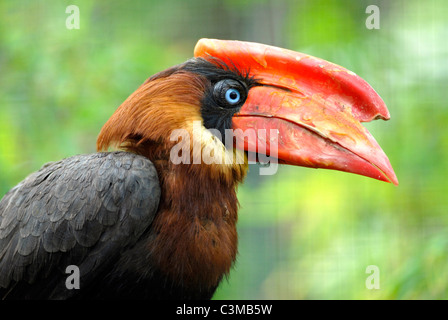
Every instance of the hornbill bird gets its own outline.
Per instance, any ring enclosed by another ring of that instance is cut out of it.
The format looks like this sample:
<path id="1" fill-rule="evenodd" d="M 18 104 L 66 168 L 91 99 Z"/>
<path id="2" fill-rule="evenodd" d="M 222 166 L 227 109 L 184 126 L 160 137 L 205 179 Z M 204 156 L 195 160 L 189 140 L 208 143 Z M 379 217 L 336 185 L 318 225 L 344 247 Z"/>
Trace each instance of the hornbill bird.
<path id="1" fill-rule="evenodd" d="M 367 82 L 349 70 L 318 58 L 289 50 L 256 43 L 210 39 L 202 39 L 195 45 L 194 58 L 152 76 L 124 101 L 102 128 L 97 141 L 98 153 L 76 156 L 46 164 L 9 191 L 0 202 L 0 298 L 5 299 L 79 299 L 83 298 L 210 299 L 223 277 L 228 275 L 237 255 L 237 235 L 236 228 L 238 204 L 236 188 L 246 175 L 249 155 L 274 156 L 280 164 L 339 170 L 399 184 L 388 159 L 373 137 L 360 123 L 378 119 L 389 120 L 389 113 L 383 101 Z M 69 265 L 78 269 L 79 286 L 75 288 L 67 286 Z M 221 161 L 201 161 L 201 155 L 208 154 Z M 175 136 L 176 129 L 186 134 Z"/>

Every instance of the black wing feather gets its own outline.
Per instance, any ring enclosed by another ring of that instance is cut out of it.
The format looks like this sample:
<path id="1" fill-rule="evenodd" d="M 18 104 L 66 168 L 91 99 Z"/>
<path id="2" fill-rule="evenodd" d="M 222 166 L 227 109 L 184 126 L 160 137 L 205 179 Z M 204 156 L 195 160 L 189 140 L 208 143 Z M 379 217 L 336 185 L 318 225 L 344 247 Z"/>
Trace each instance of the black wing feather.
<path id="1" fill-rule="evenodd" d="M 90 280 L 120 256 L 123 250 L 135 244 L 154 219 L 160 198 L 160 188 L 156 170 L 153 165 L 147 158 L 127 152 L 114 152 L 75 156 L 60 161 L 47 164 L 38 171 L 32 174 L 7 193 L 0 202 L 0 298 L 64 298 L 72 296 L 76 290 L 69 291 L 65 287 L 65 268 L 69 265 L 77 265 L 80 269 L 82 283 L 87 286 Z M 34 289 L 33 284 L 44 281 L 46 289 Z"/>

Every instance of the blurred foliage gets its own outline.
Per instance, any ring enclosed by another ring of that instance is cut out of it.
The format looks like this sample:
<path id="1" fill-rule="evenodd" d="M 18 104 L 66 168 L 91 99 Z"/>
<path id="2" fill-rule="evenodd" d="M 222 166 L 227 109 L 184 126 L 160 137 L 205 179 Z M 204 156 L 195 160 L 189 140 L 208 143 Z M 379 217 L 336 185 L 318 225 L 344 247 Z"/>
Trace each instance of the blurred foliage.
<path id="1" fill-rule="evenodd" d="M 285 47 L 317 56 L 346 67 L 367 80 L 384 99 L 392 115 L 390 122 L 376 121 L 366 125 L 389 156 L 400 182 L 398 187 L 359 176 L 339 172 L 283 166 L 275 176 L 259 176 L 257 165 L 252 166 L 246 183 L 238 189 L 241 206 L 239 218 L 239 257 L 234 269 L 215 295 L 215 299 L 448 299 L 448 293 L 448 199 L 448 164 L 448 106 L 446 100 L 448 76 L 448 6 L 445 0 L 351 1 L 312 1 L 274 0 L 254 1 L 183 0 L 114 2 L 80 0 L 68 1 L 3 0 L 0 4 L 0 196 L 44 163 L 76 154 L 94 152 L 96 136 L 102 125 L 119 105 L 150 75 L 189 58 L 197 40 L 202 37 L 247 40 Z M 65 8 L 71 4 L 78 5 L 81 15 L 80 30 L 67 30 Z M 367 5 L 377 5 L 380 10 L 380 30 L 368 30 L 365 25 Z M 377 265 L 380 271 L 380 289 L 366 289 L 368 265 Z"/>

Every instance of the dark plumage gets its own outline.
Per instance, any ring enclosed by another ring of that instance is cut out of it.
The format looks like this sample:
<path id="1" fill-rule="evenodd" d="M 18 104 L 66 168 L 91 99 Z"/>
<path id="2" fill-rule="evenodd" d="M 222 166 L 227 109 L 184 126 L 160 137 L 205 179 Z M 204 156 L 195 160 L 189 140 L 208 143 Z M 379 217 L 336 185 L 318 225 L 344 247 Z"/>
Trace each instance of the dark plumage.
<path id="1" fill-rule="evenodd" d="M 146 158 L 127 152 L 115 152 L 75 156 L 58 162 L 49 163 L 28 177 L 4 196 L 0 203 L 0 299 L 11 298 L 68 298 L 80 292 L 76 290 L 67 290 L 65 286 L 66 277 L 65 266 L 76 265 L 80 267 L 82 285 L 87 286 L 104 281 L 109 272 L 114 272 L 110 264 L 105 262 L 117 260 L 125 249 L 135 244 L 138 239 L 154 219 L 160 198 L 160 187 L 156 171 L 152 163 Z M 28 285 L 43 282 L 44 286 Z"/>

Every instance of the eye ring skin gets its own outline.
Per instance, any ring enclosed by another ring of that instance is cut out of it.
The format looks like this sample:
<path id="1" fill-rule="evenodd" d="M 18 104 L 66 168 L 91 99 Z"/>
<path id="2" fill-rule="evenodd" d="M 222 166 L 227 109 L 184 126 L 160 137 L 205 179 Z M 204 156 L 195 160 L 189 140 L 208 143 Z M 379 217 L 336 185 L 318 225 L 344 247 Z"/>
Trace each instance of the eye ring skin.
<path id="1" fill-rule="evenodd" d="M 247 97 L 247 93 L 248 89 L 239 81 L 231 79 L 224 79 L 216 83 L 213 88 L 213 96 L 218 105 L 225 108 L 233 108 L 242 105 L 245 101 Z M 236 97 L 232 96 L 236 95 Z"/>

